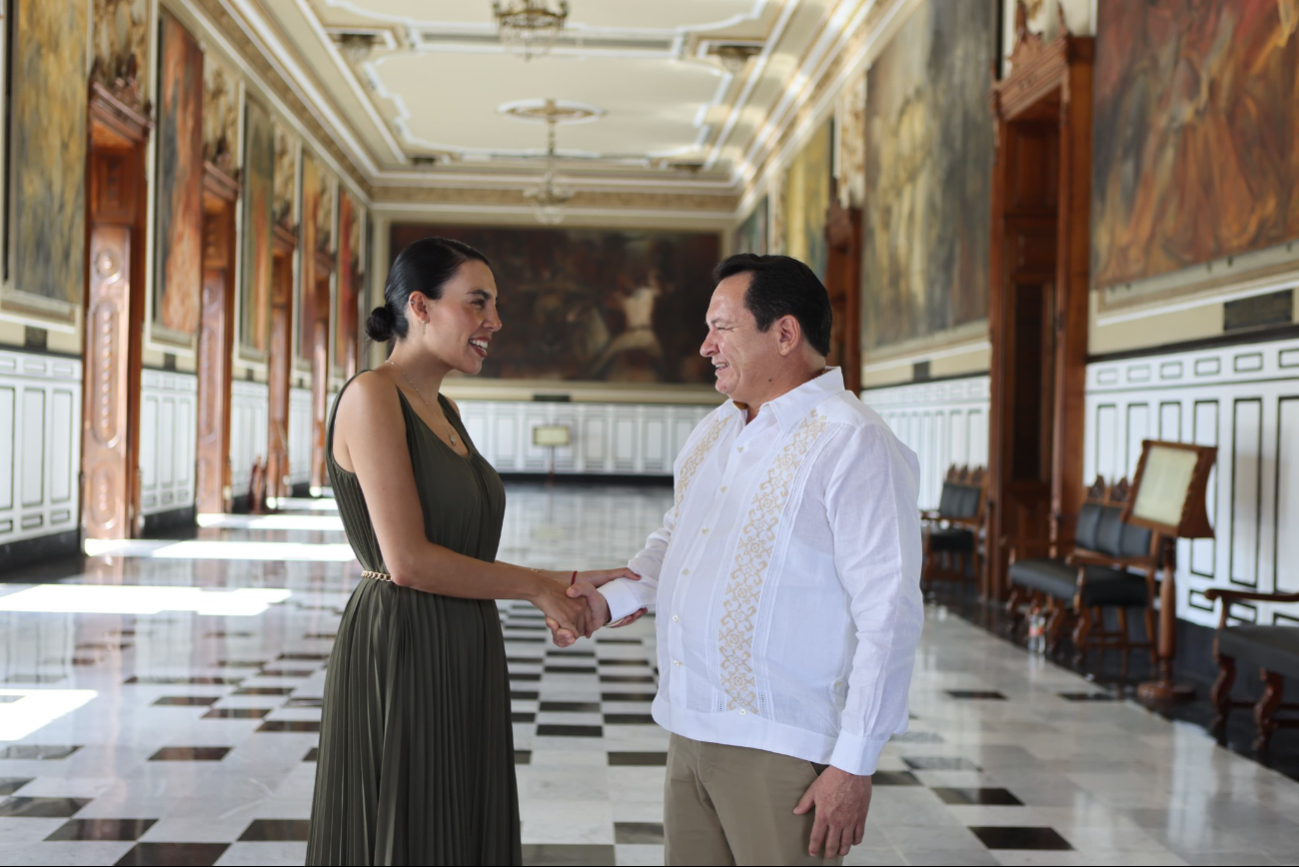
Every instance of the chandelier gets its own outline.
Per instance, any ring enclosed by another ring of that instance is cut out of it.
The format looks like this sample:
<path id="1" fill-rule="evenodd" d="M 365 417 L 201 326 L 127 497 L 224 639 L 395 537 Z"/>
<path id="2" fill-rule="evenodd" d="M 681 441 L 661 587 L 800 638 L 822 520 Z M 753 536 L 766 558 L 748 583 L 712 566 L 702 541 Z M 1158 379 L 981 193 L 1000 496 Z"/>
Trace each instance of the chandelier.
<path id="1" fill-rule="evenodd" d="M 511 0 L 504 6 L 499 2 L 493 2 L 493 14 L 497 24 L 501 42 L 510 50 L 523 56 L 525 61 L 548 52 L 565 24 L 569 9 L 567 0 L 560 0 L 557 10 L 551 11 L 549 0 Z"/>
<path id="2" fill-rule="evenodd" d="M 532 199 L 536 218 L 542 225 L 556 225 L 562 222 L 564 216 L 562 208 L 573 196 L 573 192 L 555 185 L 555 158 L 556 124 L 558 117 L 568 114 L 565 110 L 557 108 L 553 99 L 547 99 L 543 113 L 547 127 L 547 138 L 546 167 L 541 185 L 524 193 L 525 197 Z"/>

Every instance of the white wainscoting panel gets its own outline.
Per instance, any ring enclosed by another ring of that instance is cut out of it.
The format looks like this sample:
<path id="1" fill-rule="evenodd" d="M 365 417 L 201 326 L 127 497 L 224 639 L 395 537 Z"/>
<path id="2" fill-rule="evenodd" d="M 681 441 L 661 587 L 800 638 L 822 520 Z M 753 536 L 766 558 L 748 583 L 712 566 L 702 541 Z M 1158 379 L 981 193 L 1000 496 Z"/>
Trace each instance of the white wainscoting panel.
<path id="1" fill-rule="evenodd" d="M 79 524 L 79 484 L 82 376 L 82 362 L 78 359 L 5 350 L 0 350 L 0 544 L 75 530 Z"/>
<path id="2" fill-rule="evenodd" d="M 671 476 L 675 460 L 695 426 L 712 410 L 713 406 L 461 400 L 459 405 L 464 425 L 478 450 L 501 472 L 546 473 L 550 467 L 550 448 L 533 446 L 533 428 L 543 425 L 564 425 L 569 427 L 572 446 L 555 449 L 555 473 L 563 474 Z"/>
<path id="3" fill-rule="evenodd" d="M 255 461 L 265 459 L 268 451 L 269 435 L 268 427 L 269 389 L 268 384 L 235 380 L 232 384 L 230 453 L 232 497 L 240 497 L 249 494 L 251 486 L 252 467 Z"/>
<path id="4" fill-rule="evenodd" d="M 920 465 L 920 507 L 937 508 L 944 477 L 952 464 L 987 467 L 990 378 L 987 374 L 931 383 L 921 383 L 864 390 L 861 395 L 863 402 L 880 414 L 899 439 L 916 452 Z"/>
<path id="5" fill-rule="evenodd" d="M 289 429 L 287 434 L 289 453 L 289 475 L 291 484 L 304 484 L 310 482 L 312 423 L 311 390 L 304 388 L 291 388 L 289 400 Z"/>
<path id="6" fill-rule="evenodd" d="M 145 369 L 142 373 L 139 464 L 142 475 L 141 498 L 141 514 L 148 515 L 193 506 L 195 502 L 195 487 L 197 375 Z"/>
<path id="7" fill-rule="evenodd" d="M 1299 430 L 1299 340 L 1293 339 L 1089 364 L 1087 374 L 1086 480 L 1099 474 L 1109 480 L 1134 474 L 1144 437 L 1218 446 L 1218 456 L 1207 494 L 1207 510 L 1217 538 L 1178 542 L 1178 616 L 1205 625 L 1216 625 L 1218 615 L 1203 594 L 1210 586 L 1288 592 L 1299 590 Z M 1299 605 L 1250 604 L 1234 606 L 1233 611 L 1258 623 L 1299 623 Z"/>

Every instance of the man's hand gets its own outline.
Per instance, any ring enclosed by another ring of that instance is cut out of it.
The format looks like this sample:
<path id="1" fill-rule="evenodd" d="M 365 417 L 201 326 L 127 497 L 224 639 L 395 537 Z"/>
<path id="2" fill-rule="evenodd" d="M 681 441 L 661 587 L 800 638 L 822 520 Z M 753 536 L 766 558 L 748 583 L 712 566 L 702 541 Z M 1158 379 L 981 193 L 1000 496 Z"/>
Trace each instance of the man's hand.
<path id="1" fill-rule="evenodd" d="M 589 570 L 578 573 L 575 583 L 566 590 L 567 597 L 574 599 L 584 599 L 589 608 L 590 614 L 587 621 L 592 632 L 601 627 L 609 625 L 610 611 L 606 600 L 597 588 L 615 579 L 624 577 L 633 580 L 639 580 L 640 576 L 625 567 L 611 570 Z M 555 621 L 548 617 L 545 624 L 552 630 L 555 643 L 561 647 L 567 647 L 576 641 L 577 636 L 559 626 Z M 647 609 L 641 609 L 612 625 L 613 628 L 628 625 L 643 616 Z"/>
<path id="2" fill-rule="evenodd" d="M 847 855 L 851 847 L 862 842 L 872 789 L 872 777 L 852 774 L 830 765 L 812 784 L 794 809 L 795 815 L 804 815 L 810 810 L 815 810 L 815 819 L 809 843 L 809 856 L 816 857 L 824 844 L 824 858 L 833 858 Z"/>

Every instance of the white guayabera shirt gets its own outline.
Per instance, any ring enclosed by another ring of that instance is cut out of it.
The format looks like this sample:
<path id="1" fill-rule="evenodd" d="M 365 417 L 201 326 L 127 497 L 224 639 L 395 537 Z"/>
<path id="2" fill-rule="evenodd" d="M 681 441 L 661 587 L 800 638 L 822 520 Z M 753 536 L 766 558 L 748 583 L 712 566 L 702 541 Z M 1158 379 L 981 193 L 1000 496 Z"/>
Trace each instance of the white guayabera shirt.
<path id="1" fill-rule="evenodd" d="M 656 608 L 660 686 L 651 712 L 666 730 L 696 740 L 768 750 L 864 775 L 873 773 L 885 742 L 907 728 L 908 689 L 924 614 L 920 589 L 921 534 L 917 503 L 918 462 L 877 414 L 844 389 L 841 371 L 834 369 L 764 405 L 747 426 L 745 410 L 729 400 L 700 422 L 675 464 L 675 504 L 629 565 L 642 580 L 620 579 L 601 588 L 615 620 L 646 606 Z"/>

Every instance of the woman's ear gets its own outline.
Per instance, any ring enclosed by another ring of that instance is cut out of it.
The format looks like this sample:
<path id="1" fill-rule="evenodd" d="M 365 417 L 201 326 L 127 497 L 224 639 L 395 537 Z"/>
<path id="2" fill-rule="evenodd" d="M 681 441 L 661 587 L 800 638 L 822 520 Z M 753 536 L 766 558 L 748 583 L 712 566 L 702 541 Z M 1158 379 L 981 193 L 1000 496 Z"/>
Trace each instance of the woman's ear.
<path id="1" fill-rule="evenodd" d="M 428 308 L 428 299 L 423 293 L 416 291 L 409 294 L 408 299 L 408 306 L 411 313 L 412 317 L 424 325 L 427 325 L 431 314 Z"/>

